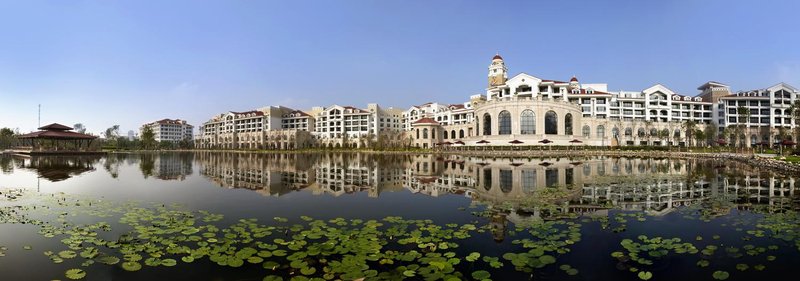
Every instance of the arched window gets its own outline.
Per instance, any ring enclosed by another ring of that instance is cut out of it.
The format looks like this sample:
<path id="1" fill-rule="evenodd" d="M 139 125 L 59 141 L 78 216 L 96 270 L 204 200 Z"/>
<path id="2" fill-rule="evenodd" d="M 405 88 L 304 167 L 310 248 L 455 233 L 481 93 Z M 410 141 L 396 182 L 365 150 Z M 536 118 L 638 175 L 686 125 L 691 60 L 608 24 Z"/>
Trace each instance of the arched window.
<path id="1" fill-rule="evenodd" d="M 456 132 L 457 131 L 453 130 L 451 132 L 451 139 L 455 139 L 456 137 Z"/>
<path id="2" fill-rule="evenodd" d="M 557 134 L 557 126 L 558 128 L 557 121 L 557 117 L 556 113 L 552 111 L 548 111 L 545 116 L 545 134 Z"/>
<path id="3" fill-rule="evenodd" d="M 612 129 L 612 137 L 616 138 L 617 137 L 619 136 L 619 128 L 615 127 L 613 128 Z"/>
<path id="4" fill-rule="evenodd" d="M 459 138 L 464 138 L 464 130 L 462 129 L 460 130 L 459 131 Z"/>
<path id="5" fill-rule="evenodd" d="M 511 134 L 511 116 L 509 112 L 507 111 L 501 111 L 498 116 L 498 121 L 499 129 L 498 131 L 500 135 L 507 135 Z"/>
<path id="6" fill-rule="evenodd" d="M 597 131 L 596 133 L 598 138 L 604 138 L 605 136 L 605 129 L 603 125 L 598 125 L 597 127 Z"/>
<path id="7" fill-rule="evenodd" d="M 513 183 L 513 174 L 511 170 L 500 170 L 500 188 L 503 193 L 508 193 L 512 191 Z"/>
<path id="8" fill-rule="evenodd" d="M 675 129 L 673 136 L 675 138 L 680 138 L 680 131 L 679 129 Z"/>
<path id="9" fill-rule="evenodd" d="M 416 139 L 420 139 L 420 130 L 418 127 L 416 130 Z"/>
<path id="10" fill-rule="evenodd" d="M 590 137 L 590 127 L 588 125 L 584 125 L 582 128 L 582 133 L 583 137 L 588 138 Z"/>
<path id="11" fill-rule="evenodd" d="M 423 139 L 428 139 L 428 130 L 429 129 L 425 128 L 423 130 Z"/>
<path id="12" fill-rule="evenodd" d="M 653 128 L 651 128 L 650 131 L 650 136 L 654 137 L 658 136 L 658 132 L 657 129 Z"/>
<path id="13" fill-rule="evenodd" d="M 492 173 L 491 169 L 488 168 L 483 170 L 484 175 L 483 182 L 484 189 L 488 191 L 491 189 L 492 183 Z"/>
<path id="14" fill-rule="evenodd" d="M 448 138 L 448 134 L 445 130 L 443 133 L 443 139 L 447 139 Z"/>
<path id="15" fill-rule="evenodd" d="M 758 137 L 755 135 L 751 135 L 750 145 L 752 146 L 756 144 L 758 141 Z"/>
<path id="16" fill-rule="evenodd" d="M 535 114 L 533 111 L 528 109 L 529 110 L 525 110 L 521 113 L 520 120 L 520 124 L 521 128 L 520 133 L 523 134 L 535 134 L 536 132 L 535 123 L 536 125 Z"/>
<path id="17" fill-rule="evenodd" d="M 432 138 L 432 139 L 436 139 L 436 131 L 437 131 L 435 128 L 431 130 Z"/>
<path id="18" fill-rule="evenodd" d="M 565 115 L 565 134 L 568 135 L 573 135 L 572 121 L 572 115 L 569 113 Z"/>
<path id="19" fill-rule="evenodd" d="M 645 135 L 645 129 L 643 128 L 639 128 L 637 131 L 637 135 L 640 137 L 644 137 Z"/>
<path id="20" fill-rule="evenodd" d="M 491 116 L 487 113 L 485 113 L 483 119 L 483 135 L 491 135 Z"/>

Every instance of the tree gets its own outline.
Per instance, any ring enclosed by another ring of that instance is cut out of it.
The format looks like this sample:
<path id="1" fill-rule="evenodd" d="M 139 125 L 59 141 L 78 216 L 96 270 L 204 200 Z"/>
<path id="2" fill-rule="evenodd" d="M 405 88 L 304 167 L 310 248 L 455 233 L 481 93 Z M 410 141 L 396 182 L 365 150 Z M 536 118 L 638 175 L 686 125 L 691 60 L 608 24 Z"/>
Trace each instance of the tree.
<path id="1" fill-rule="evenodd" d="M 696 141 L 695 143 L 697 144 L 706 143 L 704 142 L 707 138 L 706 131 L 698 129 L 697 128 L 693 134 Z"/>
<path id="2" fill-rule="evenodd" d="M 742 135 L 744 135 L 748 134 L 749 128 L 750 116 L 752 115 L 750 109 L 746 107 L 742 106 L 738 106 L 736 110 L 740 118 L 738 123 L 742 128 L 737 136 L 737 138 L 741 138 Z M 741 140 L 741 146 L 744 147 L 746 146 L 746 140 L 747 138 L 745 136 L 745 140 Z M 742 116 L 745 119 L 744 123 L 742 124 L 741 120 Z"/>
<path id="3" fill-rule="evenodd" d="M 696 130 L 697 122 L 694 120 L 689 120 L 683 121 L 682 128 L 685 132 L 686 136 L 686 141 L 688 142 L 687 146 L 692 146 L 692 143 L 691 143 L 694 138 L 694 134 Z"/>
<path id="4" fill-rule="evenodd" d="M 81 123 L 77 123 L 73 125 L 73 131 L 83 134 L 86 132 L 86 127 Z"/>
<path id="5" fill-rule="evenodd" d="M 16 142 L 15 134 L 16 135 L 18 134 L 13 130 L 9 128 L 3 128 L 1 129 L 0 130 L 0 149 L 3 149 L 12 147 Z"/>
<path id="6" fill-rule="evenodd" d="M 796 99 L 790 106 L 787 110 L 786 113 L 791 116 L 794 122 L 795 126 L 800 125 L 800 99 Z M 795 130 L 795 140 L 800 139 L 800 132 L 799 130 Z"/>
<path id="7" fill-rule="evenodd" d="M 706 143 L 707 143 L 712 140 L 716 140 L 718 131 L 718 126 L 715 122 L 711 122 L 713 123 L 706 125 L 704 129 L 703 130 L 705 134 Z"/>
<path id="8" fill-rule="evenodd" d="M 154 133 L 150 127 L 149 126 L 145 126 L 142 130 L 141 136 L 141 145 L 143 149 L 155 149 L 157 144 L 154 137 L 155 137 Z"/>

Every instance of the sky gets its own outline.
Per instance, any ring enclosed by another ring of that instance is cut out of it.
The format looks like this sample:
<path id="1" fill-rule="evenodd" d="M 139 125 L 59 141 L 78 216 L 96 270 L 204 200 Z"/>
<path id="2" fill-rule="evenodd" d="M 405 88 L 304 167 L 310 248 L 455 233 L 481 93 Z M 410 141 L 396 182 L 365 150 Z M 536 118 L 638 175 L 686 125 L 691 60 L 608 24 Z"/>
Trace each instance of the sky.
<path id="1" fill-rule="evenodd" d="M 37 106 L 41 103 L 41 123 L 84 124 L 90 132 L 98 134 L 113 125 L 120 125 L 123 135 L 144 123 L 167 118 L 186 119 L 196 127 L 217 114 L 277 105 L 300 109 L 337 104 L 364 107 L 369 103 L 402 108 L 427 102 L 460 103 L 485 90 L 488 65 L 496 52 L 502 54 L 511 75 L 524 72 L 543 79 L 566 80 L 575 75 L 584 83 L 608 83 L 609 90 L 639 91 L 659 82 L 680 94 L 696 95 L 698 86 L 710 80 L 726 83 L 734 90 L 762 89 L 783 81 L 800 88 L 800 24 L 796 19 L 800 1 L 636 1 L 469 1 L 465 0 L 305 1 L 172 1 L 141 0 L 119 1 L 0 1 L 0 126 L 31 132 L 37 127 Z"/>

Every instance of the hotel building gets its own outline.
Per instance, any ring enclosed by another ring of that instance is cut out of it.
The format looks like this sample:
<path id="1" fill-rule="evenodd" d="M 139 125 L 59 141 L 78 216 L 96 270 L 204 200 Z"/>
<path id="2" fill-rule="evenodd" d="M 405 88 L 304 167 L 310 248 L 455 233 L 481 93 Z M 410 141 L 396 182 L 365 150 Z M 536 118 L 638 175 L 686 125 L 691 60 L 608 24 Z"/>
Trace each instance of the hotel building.
<path id="1" fill-rule="evenodd" d="M 724 138 L 730 144 L 741 146 L 760 144 L 774 144 L 797 135 L 790 107 L 798 99 L 798 89 L 783 83 L 764 89 L 732 92 L 729 86 L 719 82 L 709 81 L 698 87 L 699 92 L 694 96 L 678 93 L 662 84 L 656 84 L 640 91 L 610 91 L 606 83 L 583 83 L 575 76 L 565 81 L 544 79 L 522 72 L 509 78 L 508 68 L 500 55 L 494 55 L 488 68 L 488 83 L 484 93 L 470 96 L 468 101 L 453 104 L 430 102 L 403 110 L 370 104 L 365 108 L 335 105 L 303 111 L 279 106 L 273 106 L 246 112 L 228 112 L 214 117 L 201 127 L 197 148 L 250 149 L 291 149 L 307 147 L 370 147 L 374 145 L 432 148 L 444 145 L 456 146 L 507 145 L 541 145 L 545 139 L 554 145 L 627 146 L 636 145 L 669 146 L 706 145 L 713 141 Z"/>
<path id="2" fill-rule="evenodd" d="M 163 119 L 155 122 L 145 124 L 140 127 L 140 136 L 145 127 L 149 127 L 154 134 L 154 139 L 159 142 L 166 141 L 176 143 L 185 140 L 193 141 L 193 126 L 189 124 L 184 120 L 176 119 L 175 120 L 169 119 Z"/>

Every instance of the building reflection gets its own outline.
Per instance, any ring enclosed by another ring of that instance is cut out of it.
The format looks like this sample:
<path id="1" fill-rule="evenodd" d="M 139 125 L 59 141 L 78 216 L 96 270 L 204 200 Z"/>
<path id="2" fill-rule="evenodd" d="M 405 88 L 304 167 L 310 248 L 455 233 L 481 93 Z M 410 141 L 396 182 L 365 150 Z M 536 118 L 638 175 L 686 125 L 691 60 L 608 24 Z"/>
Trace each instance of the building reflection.
<path id="1" fill-rule="evenodd" d="M 558 158 L 497 158 L 430 155 L 389 155 L 334 153 L 304 154 L 258 154 L 201 152 L 196 154 L 202 175 L 223 187 L 251 189 L 266 195 L 282 195 L 295 190 L 305 189 L 315 194 L 340 195 L 365 192 L 371 197 L 378 197 L 382 192 L 404 190 L 430 196 L 453 195 L 465 196 L 492 206 L 505 205 L 520 209 L 536 190 L 561 187 L 573 190 L 575 195 L 563 203 L 561 211 L 567 213 L 600 213 L 610 208 L 646 212 L 653 215 L 665 215 L 678 207 L 699 204 L 708 199 L 723 196 L 742 206 L 757 204 L 781 204 L 789 206 L 795 196 L 795 180 L 772 174 L 759 174 L 751 169 L 729 163 L 723 164 L 706 160 L 650 158 L 599 157 L 584 159 Z M 537 216 L 543 218 L 560 214 L 542 214 L 534 210 L 525 210 L 526 216 Z"/>
<path id="2" fill-rule="evenodd" d="M 16 167 L 22 169 L 35 171 L 38 176 L 51 182 L 56 182 L 65 180 L 95 170 L 95 166 L 102 158 L 102 156 L 96 156 L 83 155 L 81 156 L 38 156 L 16 157 L 17 163 Z M 9 166 L 3 168 L 4 170 L 10 168 Z"/>

